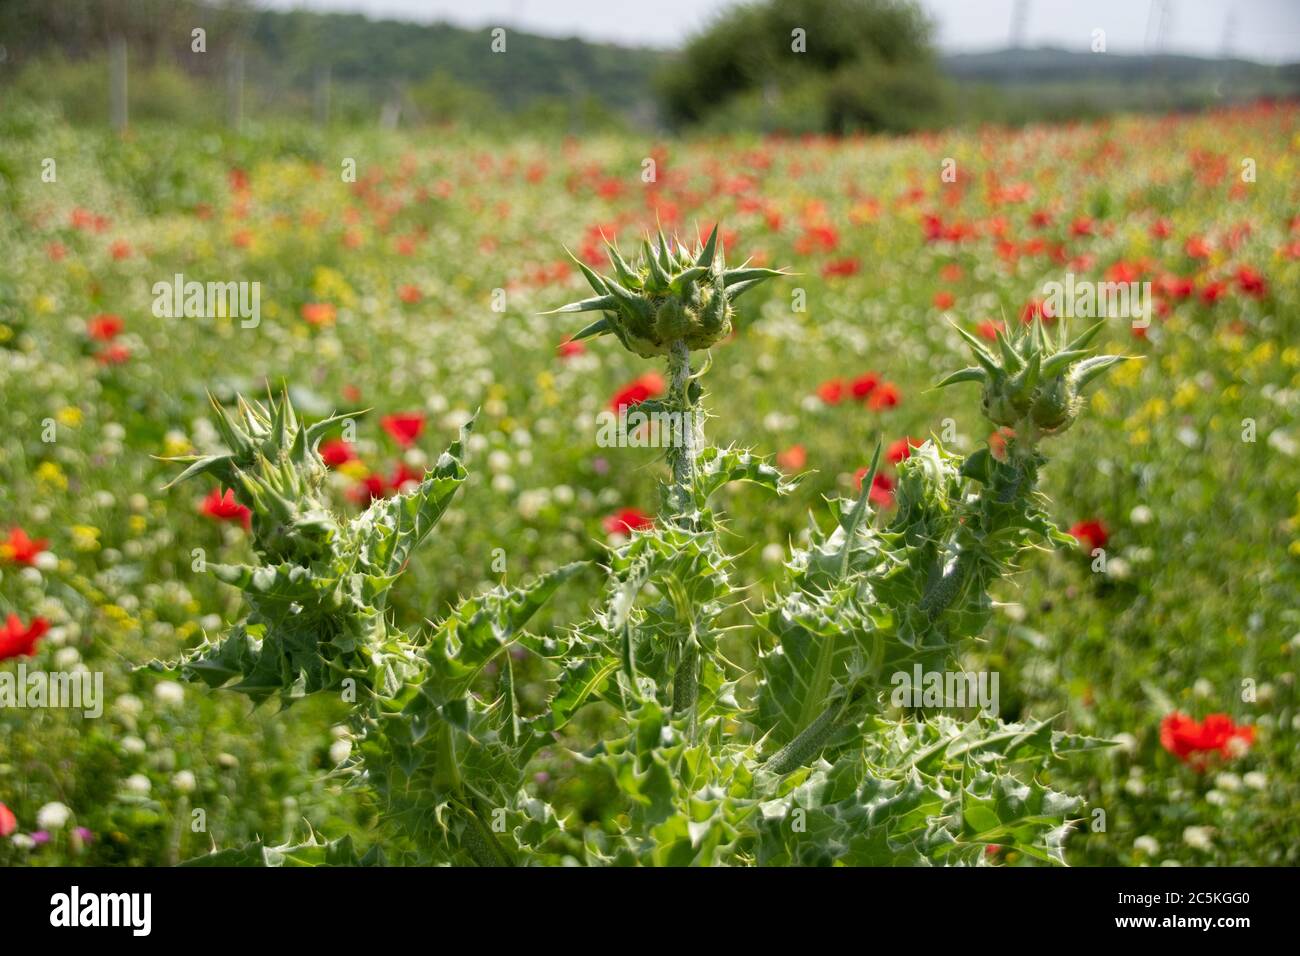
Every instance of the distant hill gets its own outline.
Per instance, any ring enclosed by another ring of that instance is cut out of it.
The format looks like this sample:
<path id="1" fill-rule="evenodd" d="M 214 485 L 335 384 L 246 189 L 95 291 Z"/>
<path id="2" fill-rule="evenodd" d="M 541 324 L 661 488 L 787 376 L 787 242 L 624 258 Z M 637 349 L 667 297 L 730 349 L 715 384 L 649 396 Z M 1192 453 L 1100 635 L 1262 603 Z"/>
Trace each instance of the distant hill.
<path id="1" fill-rule="evenodd" d="M 490 30 L 369 18 L 356 14 L 251 9 L 244 0 L 0 0 L 0 86 L 27 63 L 58 55 L 74 64 L 105 56 L 110 36 L 125 37 L 133 70 L 158 64 L 176 68 L 216 88 L 223 83 L 229 50 L 237 45 L 243 52 L 249 104 L 255 108 L 296 109 L 309 100 L 325 69 L 337 104 L 369 104 L 377 107 L 438 74 L 490 97 L 493 105 L 512 111 L 545 102 L 590 100 L 632 119 L 654 116 L 652 77 L 667 54 L 661 51 L 534 35 L 508 28 L 505 52 L 492 52 Z M 207 50 L 199 54 L 190 50 L 191 29 L 205 27 Z"/>
<path id="2" fill-rule="evenodd" d="M 951 77 L 1010 85 L 1033 84 L 1045 81 L 1093 82 L 1103 80 L 1222 81 L 1263 85 L 1296 81 L 1300 76 L 1300 64 L 1272 66 L 1241 59 L 1214 59 L 1174 54 L 1142 55 L 1080 52 L 1054 48 L 1006 49 L 988 52 L 949 54 L 941 58 L 942 67 Z"/>
<path id="3" fill-rule="evenodd" d="M 1300 64 L 1272 66 L 1241 59 L 1212 59 L 1176 54 L 1142 55 L 1078 52 L 1052 48 L 1036 48 L 946 55 L 939 60 L 943 72 L 955 82 L 959 111 L 995 113 L 995 118 L 1022 120 L 1103 114 L 1120 110 L 1159 110 L 1196 108 L 1263 97 L 1290 98 L 1300 97 Z"/>
<path id="4" fill-rule="evenodd" d="M 513 109 L 547 97 L 591 96 L 612 109 L 631 114 L 652 109 L 651 76 L 666 55 L 659 51 L 593 43 L 576 38 L 558 39 L 507 29 L 505 53 L 491 52 L 489 30 L 470 30 L 441 23 L 426 25 L 388 20 L 373 20 L 361 15 L 258 11 L 250 16 L 249 35 L 264 59 L 264 68 L 282 82 L 298 88 L 308 87 L 320 66 L 329 65 L 334 82 L 357 85 L 383 95 L 397 85 L 418 83 L 436 70 L 489 94 L 502 106 Z"/>

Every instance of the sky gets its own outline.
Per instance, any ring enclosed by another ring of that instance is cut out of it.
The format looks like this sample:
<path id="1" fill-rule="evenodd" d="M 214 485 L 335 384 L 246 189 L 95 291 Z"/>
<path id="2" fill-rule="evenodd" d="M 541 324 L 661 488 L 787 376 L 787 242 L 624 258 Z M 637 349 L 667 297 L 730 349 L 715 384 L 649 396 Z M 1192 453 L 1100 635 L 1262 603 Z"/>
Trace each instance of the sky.
<path id="1" fill-rule="evenodd" d="M 1271 63 L 1300 61 L 1300 0 L 921 0 L 921 5 L 937 25 L 936 39 L 945 52 L 997 49 L 1010 45 L 1014 11 L 1022 8 L 1022 45 L 1088 50 L 1094 29 L 1104 29 L 1109 52 L 1134 53 L 1156 50 L 1210 56 L 1229 55 Z M 427 22 L 441 20 L 472 28 L 505 26 L 553 36 L 579 36 L 585 39 L 668 48 L 676 46 L 737 0 L 257 0 L 259 5 L 279 9 L 306 8 L 324 11 L 362 12 L 371 16 Z"/>

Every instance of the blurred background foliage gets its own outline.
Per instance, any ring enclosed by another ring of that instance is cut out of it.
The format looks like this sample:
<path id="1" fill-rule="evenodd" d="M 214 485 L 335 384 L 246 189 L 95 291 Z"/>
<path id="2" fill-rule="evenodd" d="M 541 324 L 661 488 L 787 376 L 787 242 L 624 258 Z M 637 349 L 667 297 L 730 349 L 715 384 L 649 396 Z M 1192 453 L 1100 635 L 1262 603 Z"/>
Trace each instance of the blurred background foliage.
<path id="1" fill-rule="evenodd" d="M 0 8 L 0 86 L 52 105 L 75 124 L 105 123 L 108 115 L 107 46 L 114 37 L 126 40 L 130 58 L 129 111 L 132 119 L 221 125 L 229 114 L 231 64 L 237 52 L 243 63 L 243 116 L 273 118 L 304 117 L 344 124 L 440 125 L 458 121 L 503 134 L 525 129 L 580 134 L 623 129 L 842 133 L 1092 117 L 1119 111 L 1189 109 L 1300 93 L 1300 65 L 1270 66 L 1239 60 L 1170 55 L 1132 56 L 1043 49 L 940 55 L 933 46 L 932 26 L 911 0 L 760 0 L 727 8 L 678 52 L 507 32 L 505 54 L 492 54 L 489 31 L 373 19 L 353 14 L 261 10 L 246 0 L 8 0 Z M 194 52 L 189 41 L 194 27 L 206 29 L 206 52 Z M 804 53 L 792 50 L 794 29 L 806 31 Z"/>

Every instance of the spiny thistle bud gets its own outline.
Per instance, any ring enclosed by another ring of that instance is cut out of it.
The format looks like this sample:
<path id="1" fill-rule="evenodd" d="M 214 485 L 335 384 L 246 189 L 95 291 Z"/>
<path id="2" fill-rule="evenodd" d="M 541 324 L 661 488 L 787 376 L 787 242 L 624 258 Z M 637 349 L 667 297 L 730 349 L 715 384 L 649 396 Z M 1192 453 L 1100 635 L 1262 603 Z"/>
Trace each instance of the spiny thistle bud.
<path id="1" fill-rule="evenodd" d="M 575 334 L 574 340 L 609 333 L 615 334 L 625 347 L 643 357 L 666 355 L 674 341 L 684 341 L 690 350 L 709 348 L 731 332 L 734 302 L 745 291 L 770 278 L 784 273 L 775 270 L 743 266 L 727 270 L 716 225 L 706 241 L 691 251 L 679 240 L 668 241 L 661 230 L 653 246 L 649 238 L 643 239 L 641 256 L 630 265 L 612 244 L 605 243 L 615 277 L 601 276 L 575 257 L 575 261 L 597 296 L 572 303 L 546 314 L 599 311 L 607 314 Z"/>
<path id="2" fill-rule="evenodd" d="M 1031 326 L 1010 336 L 999 329 L 996 336 L 998 357 L 963 329 L 956 328 L 970 346 L 979 364 L 951 374 L 935 387 L 943 387 L 961 382 L 976 381 L 983 385 L 982 409 L 987 418 L 997 425 L 1010 427 L 1028 436 L 1057 434 L 1068 428 L 1077 416 L 1082 390 L 1092 381 L 1129 356 L 1106 355 L 1089 357 L 1089 344 L 1104 324 L 1096 324 L 1073 340 L 1069 340 L 1065 321 L 1061 321 L 1057 343 L 1050 342 L 1040 320 L 1035 318 Z"/>
<path id="3" fill-rule="evenodd" d="M 346 416 L 332 417 L 309 426 L 301 426 L 285 393 L 279 402 L 269 396 L 267 405 L 238 398 L 238 415 L 231 415 L 211 396 L 217 429 L 230 452 L 223 454 L 171 458 L 166 460 L 188 463 L 188 467 L 166 487 L 201 474 L 212 474 L 252 511 L 255 548 L 273 560 L 306 564 L 323 554 L 339 526 L 318 493 L 328 469 L 315 448 L 323 434 Z"/>

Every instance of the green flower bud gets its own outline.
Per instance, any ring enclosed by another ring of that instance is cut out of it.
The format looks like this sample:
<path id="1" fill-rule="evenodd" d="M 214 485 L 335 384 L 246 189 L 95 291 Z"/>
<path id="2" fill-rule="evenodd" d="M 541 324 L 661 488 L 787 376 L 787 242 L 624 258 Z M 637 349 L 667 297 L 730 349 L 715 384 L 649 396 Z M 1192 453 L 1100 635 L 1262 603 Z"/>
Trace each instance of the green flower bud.
<path id="1" fill-rule="evenodd" d="M 641 254 L 634 264 L 627 263 L 613 245 L 606 246 L 615 277 L 601 276 L 574 258 L 597 296 L 561 307 L 548 314 L 590 311 L 601 311 L 605 315 L 576 334 L 575 340 L 611 332 L 630 350 L 643 357 L 666 355 L 675 341 L 684 341 L 691 350 L 707 349 L 730 334 L 734 315 L 733 302 L 746 290 L 782 272 L 744 266 L 727 270 L 716 225 L 706 242 L 689 251 L 681 241 L 668 241 L 660 231 L 655 246 L 648 239 L 643 242 Z"/>
<path id="2" fill-rule="evenodd" d="M 1066 325 L 1062 320 L 1057 343 L 1050 343 L 1039 319 L 1029 327 L 1010 338 L 1000 331 L 997 335 L 997 356 L 963 329 L 957 329 L 971 348 L 978 364 L 949 375 L 937 387 L 970 381 L 983 385 L 982 408 L 985 416 L 996 425 L 1009 427 L 1026 437 L 1058 434 L 1071 426 L 1082 404 L 1080 396 L 1084 387 L 1117 363 L 1126 360 L 1126 356 L 1088 356 L 1090 342 L 1101 328 L 1100 322 L 1073 340 L 1068 340 Z"/>

